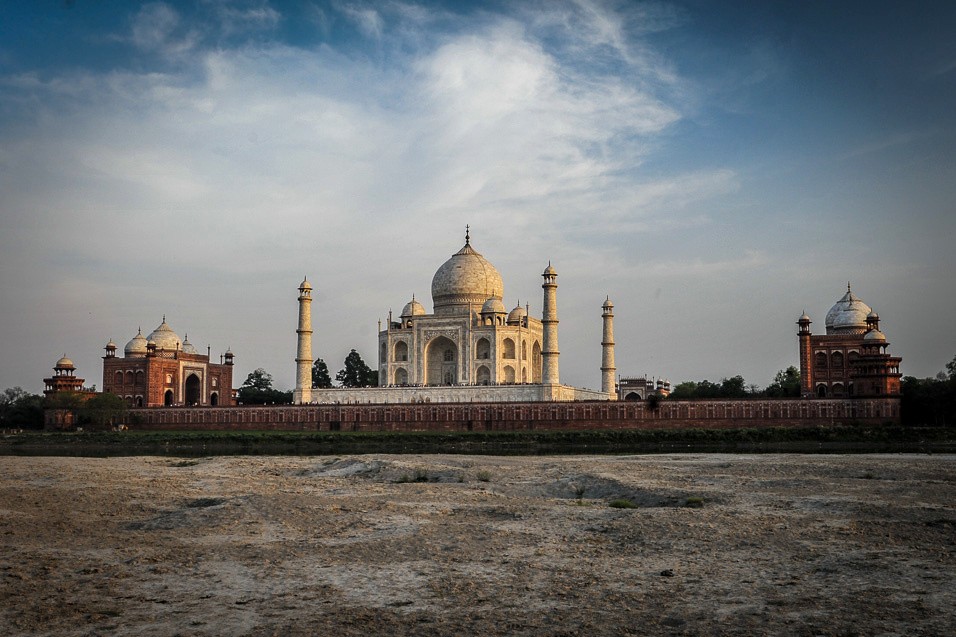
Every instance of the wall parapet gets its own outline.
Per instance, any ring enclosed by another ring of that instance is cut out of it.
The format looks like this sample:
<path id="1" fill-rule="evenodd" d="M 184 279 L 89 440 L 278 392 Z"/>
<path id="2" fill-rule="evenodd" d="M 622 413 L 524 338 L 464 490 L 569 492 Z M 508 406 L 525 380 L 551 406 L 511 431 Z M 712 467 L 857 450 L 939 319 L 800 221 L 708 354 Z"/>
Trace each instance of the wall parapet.
<path id="1" fill-rule="evenodd" d="M 177 430 L 204 429 L 237 430 L 378 431 L 460 431 L 626 429 L 738 428 L 900 424 L 900 400 L 895 398 L 853 399 L 779 399 L 753 400 L 661 401 L 656 407 L 640 402 L 585 401 L 577 402 L 520 402 L 381 404 L 319 404 L 270 406 L 141 408 L 128 411 L 134 429 Z"/>

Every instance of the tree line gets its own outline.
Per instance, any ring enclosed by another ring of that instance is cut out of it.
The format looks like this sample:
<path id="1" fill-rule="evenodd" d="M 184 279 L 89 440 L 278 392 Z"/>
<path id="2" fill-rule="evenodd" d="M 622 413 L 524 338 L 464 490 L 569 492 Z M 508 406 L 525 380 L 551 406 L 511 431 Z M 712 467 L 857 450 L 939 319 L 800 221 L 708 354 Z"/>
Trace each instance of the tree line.
<path id="1" fill-rule="evenodd" d="M 292 404 L 294 392 L 277 390 L 273 386 L 273 377 L 262 368 L 258 368 L 249 374 L 238 392 L 238 399 L 241 404 Z M 352 349 L 345 359 L 343 368 L 336 373 L 335 379 L 341 387 L 366 387 L 378 385 L 378 371 L 370 368 L 355 349 Z M 312 389 L 334 387 L 327 363 L 321 358 L 317 358 L 313 364 L 311 370 Z"/>
<path id="2" fill-rule="evenodd" d="M 712 382 L 708 380 L 698 381 L 684 381 L 673 387 L 669 397 L 675 399 L 734 398 L 757 397 L 784 398 L 801 396 L 800 371 L 794 366 L 790 366 L 786 369 L 779 371 L 775 376 L 773 382 L 762 390 L 755 384 L 747 384 L 745 380 L 741 375 L 725 378 L 718 382 Z"/>

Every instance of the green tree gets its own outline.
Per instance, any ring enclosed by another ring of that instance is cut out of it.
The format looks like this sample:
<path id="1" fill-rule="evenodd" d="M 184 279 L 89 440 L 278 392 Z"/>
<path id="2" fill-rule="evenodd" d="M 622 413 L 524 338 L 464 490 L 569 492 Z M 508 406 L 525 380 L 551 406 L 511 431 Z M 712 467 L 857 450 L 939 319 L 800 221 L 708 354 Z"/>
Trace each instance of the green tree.
<path id="1" fill-rule="evenodd" d="M 312 380 L 312 388 L 332 388 L 332 379 L 327 365 L 322 358 L 318 358 L 314 363 L 311 370 Z"/>
<path id="2" fill-rule="evenodd" d="M 336 380 L 340 382 L 343 387 L 366 387 L 377 384 L 377 372 L 373 372 L 365 363 L 360 354 L 353 348 L 344 360 L 344 368 L 336 374 Z"/>
<path id="3" fill-rule="evenodd" d="M 258 390 L 265 390 L 272 389 L 273 377 L 262 368 L 258 368 L 249 374 L 241 387 L 249 387 Z"/>
<path id="4" fill-rule="evenodd" d="M 241 404 L 251 405 L 256 404 L 292 404 L 293 396 L 293 391 L 281 391 L 273 388 L 273 376 L 261 368 L 257 369 L 250 373 L 238 392 L 238 399 Z"/>
<path id="5" fill-rule="evenodd" d="M 125 422 L 127 411 L 127 405 L 124 399 L 111 393 L 100 393 L 82 402 L 77 410 L 77 424 L 94 429 L 108 429 Z"/>
<path id="6" fill-rule="evenodd" d="M 773 382 L 765 389 L 765 395 L 769 397 L 779 398 L 786 397 L 799 397 L 801 394 L 801 383 L 800 372 L 796 367 L 791 365 L 787 369 L 778 371 L 774 378 Z"/>
<path id="7" fill-rule="evenodd" d="M 730 378 L 723 378 L 718 393 L 719 397 L 728 398 L 741 398 L 747 395 L 745 379 L 741 375 L 737 375 Z"/>
<path id="8" fill-rule="evenodd" d="M 6 389 L 0 397 L 0 427 L 35 428 L 43 428 L 43 408 L 44 400 L 42 396 L 30 393 L 18 386 Z"/>

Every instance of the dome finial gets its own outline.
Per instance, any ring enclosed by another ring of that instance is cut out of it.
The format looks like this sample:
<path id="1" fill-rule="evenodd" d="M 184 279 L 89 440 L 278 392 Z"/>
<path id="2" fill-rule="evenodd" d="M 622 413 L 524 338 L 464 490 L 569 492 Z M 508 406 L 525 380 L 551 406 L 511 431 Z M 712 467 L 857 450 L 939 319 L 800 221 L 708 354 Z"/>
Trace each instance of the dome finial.
<path id="1" fill-rule="evenodd" d="M 850 280 L 849 282 L 848 280 L 847 287 L 847 292 L 849 293 L 851 290 Z"/>
<path id="2" fill-rule="evenodd" d="M 166 316 L 164 312 L 162 322 L 165 323 L 166 321 Z"/>
<path id="3" fill-rule="evenodd" d="M 466 245 L 470 245 L 470 227 L 467 223 L 466 226 L 466 238 L 465 236 L 466 241 Z"/>

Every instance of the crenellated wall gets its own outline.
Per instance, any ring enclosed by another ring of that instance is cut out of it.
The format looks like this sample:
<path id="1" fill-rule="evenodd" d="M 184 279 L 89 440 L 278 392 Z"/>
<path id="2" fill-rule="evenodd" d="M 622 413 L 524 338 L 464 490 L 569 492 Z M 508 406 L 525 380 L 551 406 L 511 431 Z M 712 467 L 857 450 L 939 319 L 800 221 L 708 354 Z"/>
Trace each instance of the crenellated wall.
<path id="1" fill-rule="evenodd" d="M 861 424 L 900 423 L 899 399 L 859 399 L 835 399 L 819 400 L 793 399 L 761 400 L 663 401 L 654 409 L 646 403 L 597 401 L 590 402 L 362 404 L 356 405 L 307 405 L 132 409 L 129 413 L 133 429 L 303 430 L 322 431 L 451 431 L 710 428 L 798 427 Z"/>

